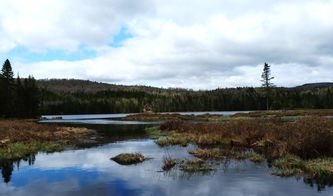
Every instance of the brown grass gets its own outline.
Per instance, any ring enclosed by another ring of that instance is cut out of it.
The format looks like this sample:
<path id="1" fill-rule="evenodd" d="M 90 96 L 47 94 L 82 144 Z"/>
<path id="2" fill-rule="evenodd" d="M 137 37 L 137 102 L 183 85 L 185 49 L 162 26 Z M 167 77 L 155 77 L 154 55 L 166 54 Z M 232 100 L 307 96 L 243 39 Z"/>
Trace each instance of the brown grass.
<path id="1" fill-rule="evenodd" d="M 82 139 L 89 131 L 88 129 L 84 128 L 65 127 L 61 127 L 54 125 L 38 124 L 32 120 L 11 120 L 8 119 L 4 120 L 0 120 L 0 147 L 3 147 L 11 143 L 20 142 L 25 142 L 33 140 L 40 141 L 51 141 L 68 140 L 73 141 Z"/>
<path id="2" fill-rule="evenodd" d="M 232 146 L 236 146 L 259 149 L 264 152 L 270 158 L 274 158 L 281 157 L 287 154 L 294 154 L 304 158 L 314 158 L 322 156 L 333 156 L 333 119 L 325 118 L 306 118 L 293 122 L 264 122 L 255 120 L 233 121 L 226 123 L 200 123 L 196 124 L 174 123 L 167 123 L 160 126 L 165 130 L 174 130 L 182 137 L 186 136 L 192 142 L 200 146 L 202 145 L 219 144 L 227 144 Z M 171 125 L 168 129 L 167 125 Z"/>
<path id="3" fill-rule="evenodd" d="M 164 171 L 168 171 L 172 169 L 177 163 L 177 160 L 175 159 L 173 159 L 169 156 L 171 155 L 167 155 L 163 157 L 163 163 L 162 170 Z"/>
<path id="4" fill-rule="evenodd" d="M 245 113 L 238 113 L 231 116 L 234 117 L 250 117 L 255 118 L 268 117 L 279 118 L 289 116 L 315 116 L 319 117 L 326 116 L 333 116 L 333 110 L 331 109 L 324 109 L 318 110 L 312 109 L 314 110 L 300 110 L 280 111 L 260 111 Z"/>

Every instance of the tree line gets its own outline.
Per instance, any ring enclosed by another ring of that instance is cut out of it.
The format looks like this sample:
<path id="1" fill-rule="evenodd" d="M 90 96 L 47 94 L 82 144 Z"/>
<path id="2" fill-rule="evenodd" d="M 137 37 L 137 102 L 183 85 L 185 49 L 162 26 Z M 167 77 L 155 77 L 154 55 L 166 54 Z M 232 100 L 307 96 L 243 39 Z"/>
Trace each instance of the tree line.
<path id="1" fill-rule="evenodd" d="M 324 109 L 333 108 L 333 88 L 315 88 L 309 89 L 287 88 L 281 88 L 273 87 L 269 89 L 269 96 L 267 96 L 267 89 L 263 87 L 259 88 L 244 87 L 240 88 L 228 88 L 205 91 L 193 91 L 185 90 L 181 91 L 155 92 L 148 92 L 137 90 L 126 91 L 126 89 L 114 91 L 110 90 L 101 91 L 93 93 L 84 92 L 66 93 L 59 94 L 51 92 L 46 89 L 41 90 L 42 103 L 41 110 L 43 114 L 66 114 L 111 113 L 119 113 L 142 112 L 145 105 L 151 106 L 154 112 L 200 111 L 223 111 L 266 110 L 268 106 L 271 109 Z"/>
<path id="2" fill-rule="evenodd" d="M 36 81 L 32 76 L 27 77 L 29 78 L 22 79 L 18 76 L 14 80 L 14 73 L 12 69 L 10 61 L 7 59 L 4 63 L 1 70 L 0 77 L 0 117 L 17 117 L 21 118 L 34 117 L 38 116 L 39 112 L 39 102 L 40 104 L 39 90 L 37 86 Z"/>
<path id="3" fill-rule="evenodd" d="M 270 66 L 265 63 L 262 78 L 263 86 L 256 88 L 250 87 L 226 88 L 213 90 L 197 91 L 185 89 L 167 89 L 143 86 L 132 86 L 114 85 L 83 80 L 65 79 L 36 80 L 31 76 L 22 80 L 18 75 L 15 79 L 9 60 L 6 60 L 1 70 L 0 77 L 0 117 L 35 117 L 41 114 L 81 114 L 114 113 L 133 113 L 142 112 L 144 107 L 149 105 L 154 112 L 204 111 L 233 111 L 277 109 L 333 109 L 333 87 L 317 88 L 280 88 L 276 87 L 271 83 Z"/>

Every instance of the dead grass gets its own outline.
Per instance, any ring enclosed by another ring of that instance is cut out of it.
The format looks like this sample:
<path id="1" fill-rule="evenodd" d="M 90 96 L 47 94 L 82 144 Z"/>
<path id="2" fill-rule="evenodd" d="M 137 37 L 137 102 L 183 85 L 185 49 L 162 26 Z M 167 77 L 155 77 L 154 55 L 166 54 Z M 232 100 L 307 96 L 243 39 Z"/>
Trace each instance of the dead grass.
<path id="1" fill-rule="evenodd" d="M 64 127 L 60 127 L 55 125 L 43 124 L 38 124 L 32 120 L 25 120 L 8 119 L 4 120 L 0 120 L 0 158 L 7 159 L 16 159 L 21 158 L 35 152 L 40 151 L 52 152 L 53 151 L 58 151 L 64 148 L 65 144 L 74 144 L 78 142 L 82 142 L 86 138 L 89 133 L 92 133 L 92 131 L 85 128 Z"/>
<path id="2" fill-rule="evenodd" d="M 46 124 L 38 124 L 31 120 L 0 120 L 0 145 L 3 146 L 10 143 L 34 140 L 54 141 L 59 140 L 70 140 L 81 139 L 85 134 L 90 131 L 86 128 L 62 127 L 54 125 Z"/>
<path id="3" fill-rule="evenodd" d="M 165 156 L 164 156 L 162 160 L 163 160 L 163 164 L 162 169 L 164 171 L 168 171 L 172 169 L 177 163 L 177 160 L 175 159 L 173 159 L 169 156 L 171 155 L 167 155 Z"/>
<path id="4" fill-rule="evenodd" d="M 177 133 L 179 138 L 188 138 L 191 142 L 200 146 L 211 145 L 219 145 L 223 144 L 233 146 L 237 146 L 247 148 L 252 148 L 259 149 L 264 152 L 267 157 L 273 159 L 285 156 L 287 154 L 294 154 L 306 159 L 324 156 L 333 156 L 333 119 L 327 118 L 305 118 L 294 122 L 277 122 L 250 120 L 233 121 L 226 123 L 200 123 L 196 124 L 176 123 L 172 123 L 162 124 L 160 128 L 166 130 L 172 130 Z M 171 125 L 168 129 L 167 125 Z"/>
<path id="5" fill-rule="evenodd" d="M 310 116 L 314 117 L 315 116 L 319 117 L 326 116 L 333 116 L 333 110 L 331 109 L 324 109 L 318 110 L 314 109 L 312 110 L 300 110 L 280 111 L 260 111 L 245 113 L 238 113 L 231 116 L 232 117 L 243 117 L 260 118 L 264 117 L 277 118 L 295 116 Z"/>
<path id="6" fill-rule="evenodd" d="M 302 174 L 307 174 L 314 178 L 333 177 L 333 118 L 311 117 L 307 117 L 294 121 L 266 121 L 251 119 L 253 120 L 240 120 L 221 123 L 200 123 L 194 124 L 174 122 L 167 122 L 159 127 L 164 130 L 166 137 L 173 137 L 173 141 L 177 138 L 182 138 L 182 140 L 195 144 L 200 147 L 196 150 L 188 152 L 199 159 L 206 160 L 243 159 L 248 158 L 255 162 L 261 162 L 267 159 L 273 162 L 273 175 L 288 176 Z M 251 149 L 256 153 L 244 153 Z"/>

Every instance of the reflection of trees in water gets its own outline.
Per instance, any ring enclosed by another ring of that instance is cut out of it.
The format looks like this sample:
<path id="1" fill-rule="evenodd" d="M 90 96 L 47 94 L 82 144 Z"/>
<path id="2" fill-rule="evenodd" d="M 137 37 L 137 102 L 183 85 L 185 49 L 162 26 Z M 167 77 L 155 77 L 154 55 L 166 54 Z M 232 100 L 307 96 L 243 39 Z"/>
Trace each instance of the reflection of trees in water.
<path id="1" fill-rule="evenodd" d="M 333 178 L 332 176 L 330 177 L 322 178 L 318 179 L 310 178 L 306 178 L 304 177 L 303 179 L 304 183 L 310 185 L 308 186 L 315 187 L 316 185 L 318 192 L 325 190 L 325 188 L 328 186 L 329 187 L 333 186 Z"/>
<path id="2" fill-rule="evenodd" d="M 35 154 L 32 154 L 20 160 L 13 161 L 11 160 L 0 160 L 0 168 L 4 182 L 6 183 L 10 182 L 12 173 L 14 169 L 14 167 L 15 165 L 17 170 L 18 170 L 20 166 L 21 161 L 29 162 L 28 163 L 29 165 L 33 165 L 35 161 Z"/>
<path id="3" fill-rule="evenodd" d="M 9 161 L 0 161 L 0 166 L 3 178 L 5 183 L 8 183 L 10 180 L 13 169 L 13 162 Z"/>

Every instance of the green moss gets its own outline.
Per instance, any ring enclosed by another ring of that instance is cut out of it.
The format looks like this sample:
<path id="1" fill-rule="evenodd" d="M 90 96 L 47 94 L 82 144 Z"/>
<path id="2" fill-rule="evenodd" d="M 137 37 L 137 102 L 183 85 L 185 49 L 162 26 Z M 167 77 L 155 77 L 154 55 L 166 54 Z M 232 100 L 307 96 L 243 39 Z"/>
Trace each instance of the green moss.
<path id="1" fill-rule="evenodd" d="M 232 141 L 232 139 L 230 138 L 218 138 L 214 139 L 216 140 L 218 144 L 225 145 L 230 145 Z"/>
<path id="2" fill-rule="evenodd" d="M 110 159 L 122 165 L 128 165 L 140 163 L 150 158 L 145 157 L 140 153 L 122 153 Z"/>
<path id="3" fill-rule="evenodd" d="M 146 133 L 148 134 L 151 139 L 158 139 L 159 137 L 163 135 L 161 130 L 159 130 L 159 126 L 152 126 L 154 127 L 149 127 L 145 128 Z"/>
<path id="4" fill-rule="evenodd" d="M 242 160 L 247 159 L 248 156 L 246 154 L 242 153 L 238 153 L 234 155 L 233 158 L 238 160 Z"/>
<path id="5" fill-rule="evenodd" d="M 302 174 L 304 172 L 301 169 L 297 168 L 288 168 L 284 167 L 282 168 L 273 168 L 273 170 L 272 174 L 278 176 L 286 177 L 291 176 L 298 174 Z"/>
<path id="6" fill-rule="evenodd" d="M 306 162 L 304 166 L 305 171 L 309 172 L 310 173 L 314 176 L 319 177 L 326 177 L 328 176 L 333 177 L 333 159 L 332 157 L 330 158 L 320 158 L 312 160 Z"/>
<path id="7" fill-rule="evenodd" d="M 259 154 L 255 153 L 254 153 L 249 156 L 250 160 L 254 162 L 259 163 L 264 161 L 265 157 Z"/>
<path id="8" fill-rule="evenodd" d="M 215 170 L 212 166 L 204 163 L 204 161 L 200 160 L 189 160 L 191 161 L 186 161 L 185 164 L 180 165 L 180 170 L 185 171 L 183 172 L 194 173 L 198 172 L 203 173 L 210 172 L 214 170 Z"/>
<path id="9" fill-rule="evenodd" d="M 223 149 L 216 148 L 212 149 L 199 149 L 192 151 L 189 152 L 189 153 L 198 158 L 204 159 L 205 160 L 210 159 L 214 159 L 216 160 L 224 158 L 224 157 L 229 158 L 234 158 L 238 153 L 231 149 Z"/>
<path id="10" fill-rule="evenodd" d="M 284 157 L 274 160 L 275 161 L 271 164 L 274 166 L 278 168 L 302 168 L 304 165 L 304 161 L 301 160 L 298 156 L 290 154 L 289 154 Z"/>
<path id="11" fill-rule="evenodd" d="M 64 150 L 64 145 L 54 142 L 41 142 L 39 145 L 40 151 L 46 152 L 49 153 L 54 152 L 58 152 Z"/>
<path id="12" fill-rule="evenodd" d="M 46 141 L 48 142 L 37 141 L 33 140 L 34 141 L 24 142 L 18 142 L 9 144 L 5 147 L 0 149 L 0 159 L 5 159 L 12 160 L 26 157 L 30 154 L 35 153 L 39 151 L 46 152 L 53 152 L 60 151 L 64 149 L 64 145 L 59 143 Z"/>
<path id="13" fill-rule="evenodd" d="M 305 161 L 294 155 L 288 155 L 286 156 L 278 159 L 273 162 L 273 166 L 277 168 L 273 168 L 273 173 L 274 175 L 285 176 L 289 176 L 305 172 L 309 174 L 314 177 L 332 177 L 333 175 L 333 158 L 321 158 Z"/>
<path id="14" fill-rule="evenodd" d="M 164 147 L 165 146 L 170 146 L 174 145 L 187 146 L 187 144 L 191 141 L 188 138 L 184 137 L 165 137 L 161 138 L 154 142 L 160 146 Z"/>

